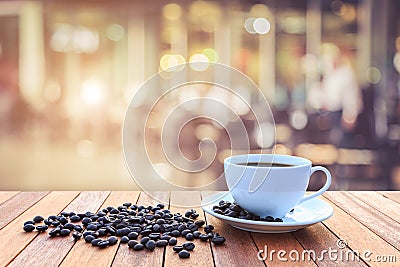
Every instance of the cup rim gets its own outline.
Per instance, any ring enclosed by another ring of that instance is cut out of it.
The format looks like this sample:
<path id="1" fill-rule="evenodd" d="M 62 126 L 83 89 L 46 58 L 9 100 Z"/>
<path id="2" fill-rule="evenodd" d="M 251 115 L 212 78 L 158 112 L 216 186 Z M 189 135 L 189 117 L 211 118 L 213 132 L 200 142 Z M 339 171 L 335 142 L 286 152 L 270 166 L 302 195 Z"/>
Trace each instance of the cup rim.
<path id="1" fill-rule="evenodd" d="M 294 166 L 284 167 L 273 167 L 274 169 L 278 169 L 285 168 L 283 169 L 294 168 L 298 168 L 312 165 L 312 163 L 309 159 L 301 157 L 289 155 L 275 154 L 267 154 L 263 153 L 265 154 L 243 154 L 230 156 L 224 159 L 224 164 L 233 165 L 244 168 L 248 168 L 252 169 L 259 168 L 261 167 L 254 166 L 250 166 L 238 165 L 237 163 L 231 161 L 237 159 L 243 159 L 241 161 L 242 163 L 244 158 L 246 163 L 251 161 L 248 161 L 250 157 L 256 157 L 260 158 L 265 157 L 271 157 L 270 159 L 272 163 L 283 163 L 285 164 L 287 162 L 280 162 L 276 160 L 279 158 L 285 158 L 295 160 L 303 163 L 298 164 L 294 164 Z M 257 161 L 260 162 L 261 160 Z M 267 168 L 269 167 L 264 167 Z"/>

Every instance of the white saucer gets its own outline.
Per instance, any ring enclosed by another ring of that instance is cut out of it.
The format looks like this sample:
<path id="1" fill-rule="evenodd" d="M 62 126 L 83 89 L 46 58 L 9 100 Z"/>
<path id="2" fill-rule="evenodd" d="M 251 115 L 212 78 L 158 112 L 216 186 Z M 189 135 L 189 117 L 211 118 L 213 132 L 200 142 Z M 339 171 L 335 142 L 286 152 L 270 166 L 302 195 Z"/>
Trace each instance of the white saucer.
<path id="1" fill-rule="evenodd" d="M 222 200 L 233 202 L 234 200 L 232 196 L 229 192 L 219 192 L 203 199 L 201 205 L 204 211 L 225 222 L 239 229 L 253 232 L 266 233 L 279 233 L 290 232 L 298 230 L 317 223 L 327 219 L 333 214 L 333 208 L 326 202 L 318 198 L 311 199 L 295 207 L 293 212 L 287 213 L 282 222 L 276 222 L 256 221 L 234 218 L 215 213 L 213 210 L 213 206 L 218 206 L 219 201 Z"/>

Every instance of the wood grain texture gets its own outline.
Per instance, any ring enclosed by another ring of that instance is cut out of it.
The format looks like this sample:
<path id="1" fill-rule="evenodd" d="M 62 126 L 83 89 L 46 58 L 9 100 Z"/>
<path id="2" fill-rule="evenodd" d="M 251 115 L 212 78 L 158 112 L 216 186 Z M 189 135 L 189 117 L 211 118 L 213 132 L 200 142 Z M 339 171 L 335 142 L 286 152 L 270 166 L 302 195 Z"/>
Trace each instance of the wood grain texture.
<path id="1" fill-rule="evenodd" d="M 30 220 L 37 215 L 44 215 L 57 214 L 65 208 L 79 193 L 71 191 L 65 192 L 58 191 L 56 192 L 52 192 L 38 202 L 37 203 L 11 222 L 0 231 L 0 253 L 0 266 L 3 266 L 7 264 L 15 257 L 37 236 L 37 232 L 28 233 L 24 232 L 22 228 L 25 221 Z M 48 235 L 44 233 L 41 236 Z"/>
<path id="2" fill-rule="evenodd" d="M 21 192 L 8 200 L 0 204 L 0 230 L 11 221 L 26 210 L 37 202 L 50 192 Z M 29 218 L 29 220 L 31 219 L 33 218 Z"/>
<path id="3" fill-rule="evenodd" d="M 165 253 L 165 266 L 208 266 L 212 265 L 213 261 L 211 249 L 210 242 L 203 242 L 197 239 L 192 241 L 196 246 L 194 250 L 190 252 L 191 256 L 187 259 L 182 259 L 173 251 L 171 246 L 167 246 Z M 200 192 L 196 191 L 177 191 L 171 192 L 170 203 L 170 209 L 172 213 L 180 213 L 184 215 L 186 211 L 191 209 L 195 209 L 199 215 L 198 220 L 205 220 L 204 213 L 200 206 L 201 201 L 201 197 Z M 188 241 L 183 237 L 178 237 L 178 246 Z M 204 232 L 201 228 L 200 232 Z M 181 205 L 184 203 L 184 206 Z"/>
<path id="4" fill-rule="evenodd" d="M 82 239 L 75 243 L 75 244 L 69 252 L 63 261 L 61 266 L 85 266 L 89 267 L 91 266 L 95 267 L 110 266 L 113 260 L 115 254 L 118 248 L 118 245 L 111 246 L 104 249 L 100 249 L 92 246 L 92 245 L 87 243 Z M 129 192 L 125 191 L 113 191 L 109 196 L 103 204 L 100 209 L 105 208 L 109 206 L 117 207 L 121 205 L 126 202 L 136 203 L 139 195 L 138 191 Z M 107 239 L 108 235 L 107 237 L 102 239 Z"/>
<path id="5" fill-rule="evenodd" d="M 119 247 L 117 252 L 112 263 L 112 266 L 162 266 L 163 264 L 164 248 L 160 248 L 156 247 L 154 251 L 149 251 L 145 249 L 141 251 L 135 251 L 131 249 L 125 244 L 121 244 Z M 137 204 L 146 206 L 151 205 L 153 206 L 161 202 L 169 203 L 169 192 L 141 192 Z M 137 239 L 140 240 L 141 236 Z M 165 206 L 168 207 L 168 205 Z"/>
<path id="6" fill-rule="evenodd" d="M 381 194 L 386 197 L 399 203 L 400 203 L 400 195 L 399 191 L 380 191 L 377 193 Z"/>
<path id="7" fill-rule="evenodd" d="M 322 223 L 325 225 L 341 239 L 346 241 L 348 246 L 354 251 L 357 251 L 363 260 L 367 262 L 372 266 L 388 266 L 388 263 L 382 263 L 369 261 L 368 258 L 373 259 L 378 255 L 396 255 L 399 260 L 400 256 L 400 252 L 381 238 L 373 233 L 372 231 L 327 199 L 324 200 L 334 207 L 334 215 Z M 374 254 L 370 256 L 364 254 L 365 251 L 370 251 Z"/>
<path id="8" fill-rule="evenodd" d="M 19 193 L 21 192 L 17 191 L 1 191 L 0 194 L 0 204 L 6 201 L 14 196 Z"/>
<path id="9" fill-rule="evenodd" d="M 348 261 L 340 259 L 346 258 L 339 255 L 345 255 L 353 253 L 346 247 L 342 249 L 337 246 L 338 238 L 324 226 L 320 223 L 318 223 L 303 229 L 293 232 L 293 234 L 302 246 L 305 251 L 315 252 L 315 257 L 315 261 L 318 266 L 367 266 L 364 262 L 355 260 Z M 314 254 L 310 253 L 305 253 L 304 259 L 308 261 L 308 255 L 314 255 Z M 336 250 L 336 253 L 332 253 L 332 257 L 326 252 Z M 303 250 L 301 253 L 303 254 Z"/>
<path id="10" fill-rule="evenodd" d="M 70 236 L 66 237 L 51 237 L 47 234 L 41 234 L 36 237 L 9 265 L 18 267 L 23 266 L 52 266 L 59 265 L 75 243 L 74 239 Z M 89 192 L 81 192 L 78 197 L 77 197 L 63 210 L 69 212 L 73 211 L 77 213 L 83 213 L 87 211 L 96 212 L 110 193 L 108 192 L 87 191 Z"/>
<path id="11" fill-rule="evenodd" d="M 351 194 L 364 202 L 378 211 L 395 220 L 400 223 L 400 205 L 399 203 L 384 196 L 376 192 L 370 191 L 355 191 L 353 192 L 348 192 Z"/>
<path id="12" fill-rule="evenodd" d="M 399 232 L 400 224 L 396 221 L 390 218 L 378 211 L 371 207 L 367 204 L 359 199 L 353 196 L 351 193 L 342 191 L 332 192 L 329 191 L 324 193 L 325 197 L 345 211 L 364 225 L 389 243 L 397 249 L 400 250 L 400 236 Z"/>
<path id="13" fill-rule="evenodd" d="M 226 242 L 221 246 L 211 246 L 213 255 L 214 262 L 216 266 L 238 266 L 239 262 L 241 266 L 265 266 L 264 262 L 257 257 L 258 250 L 252 239 L 250 233 L 246 231 L 239 230 L 206 213 L 207 224 L 211 224 L 215 227 L 215 231 L 226 238 Z M 202 192 L 202 199 L 210 195 L 210 192 Z"/>
<path id="14" fill-rule="evenodd" d="M 265 258 L 265 262 L 267 266 L 286 266 L 290 265 L 303 266 L 318 266 L 312 260 L 310 261 L 301 260 L 301 256 L 299 261 L 289 259 L 289 254 L 293 251 L 297 251 L 301 254 L 304 249 L 292 234 L 293 233 L 270 234 L 251 233 L 253 239 L 257 246 L 258 250 L 262 250 L 262 254 L 259 256 Z M 288 253 L 282 257 L 287 259 L 287 261 L 283 260 L 279 260 L 277 256 L 277 252 L 282 250 Z M 296 252 L 293 252 L 292 259 L 296 257 Z M 270 254 L 272 250 L 276 252 L 271 254 Z"/>

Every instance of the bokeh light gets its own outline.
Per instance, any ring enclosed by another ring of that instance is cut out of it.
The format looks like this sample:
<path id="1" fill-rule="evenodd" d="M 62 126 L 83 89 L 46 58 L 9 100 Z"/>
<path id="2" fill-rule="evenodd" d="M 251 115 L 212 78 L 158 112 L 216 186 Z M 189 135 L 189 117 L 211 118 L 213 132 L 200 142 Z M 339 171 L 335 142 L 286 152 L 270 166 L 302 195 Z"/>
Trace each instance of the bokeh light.
<path id="1" fill-rule="evenodd" d="M 121 25 L 117 24 L 113 24 L 109 26 L 108 25 L 106 32 L 107 38 L 113 41 L 121 41 L 124 37 L 125 33 L 125 29 Z"/>
<path id="2" fill-rule="evenodd" d="M 253 27 L 256 33 L 262 34 L 266 34 L 270 31 L 271 27 L 270 22 L 265 18 L 256 18 L 253 23 Z"/>
<path id="3" fill-rule="evenodd" d="M 166 19 L 171 20 L 177 20 L 181 17 L 182 13 L 182 9 L 179 5 L 174 3 L 172 3 L 165 5 L 163 8 L 163 15 Z"/>

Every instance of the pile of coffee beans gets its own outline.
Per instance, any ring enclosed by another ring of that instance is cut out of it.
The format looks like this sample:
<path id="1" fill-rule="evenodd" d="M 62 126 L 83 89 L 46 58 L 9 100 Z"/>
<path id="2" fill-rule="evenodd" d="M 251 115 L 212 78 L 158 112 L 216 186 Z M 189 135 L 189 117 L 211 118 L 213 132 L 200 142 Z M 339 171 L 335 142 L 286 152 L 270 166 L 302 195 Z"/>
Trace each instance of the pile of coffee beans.
<path id="1" fill-rule="evenodd" d="M 36 216 L 31 220 L 24 223 L 23 230 L 27 232 L 31 232 L 35 230 L 40 233 L 45 232 L 49 230 L 48 234 L 52 237 L 59 236 L 67 237 L 71 235 L 74 240 L 77 241 L 82 238 L 93 246 L 103 249 L 109 246 L 115 245 L 119 242 L 122 244 L 127 244 L 129 248 L 138 251 L 145 249 L 152 251 L 158 247 L 163 247 L 172 246 L 172 249 L 178 254 L 180 258 L 190 258 L 190 251 L 194 250 L 195 245 L 192 241 L 199 239 L 205 242 L 210 241 L 215 245 L 221 245 L 225 243 L 225 238 L 214 232 L 214 227 L 211 225 L 205 225 L 205 221 L 197 219 L 199 215 L 194 209 L 187 210 L 184 215 L 177 213 L 172 213 L 161 203 L 154 206 L 148 206 L 138 205 L 127 202 L 120 206 L 116 207 L 107 207 L 96 213 L 88 212 L 84 213 L 62 212 L 58 215 L 52 215 L 45 218 L 41 216 Z M 178 246 L 178 237 L 185 238 L 185 242 Z"/>
<path id="2" fill-rule="evenodd" d="M 213 210 L 215 213 L 231 217 L 236 218 L 247 220 L 261 221 L 272 222 L 282 222 L 284 221 L 280 218 L 275 218 L 271 216 L 261 217 L 250 212 L 242 208 L 238 203 L 234 202 L 226 201 L 223 200 L 219 201 L 218 206 L 213 206 Z"/>

